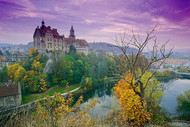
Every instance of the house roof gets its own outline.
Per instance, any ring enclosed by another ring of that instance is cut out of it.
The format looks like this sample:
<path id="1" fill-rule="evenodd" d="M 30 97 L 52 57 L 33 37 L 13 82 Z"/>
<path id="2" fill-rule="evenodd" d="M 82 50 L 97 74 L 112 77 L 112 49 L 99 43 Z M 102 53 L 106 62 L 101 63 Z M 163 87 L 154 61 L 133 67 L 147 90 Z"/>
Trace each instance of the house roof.
<path id="1" fill-rule="evenodd" d="M 11 84 L 9 85 L 0 85 L 0 97 L 2 97 L 14 95 L 18 95 L 19 93 L 18 88 L 18 84 Z"/>
<path id="2" fill-rule="evenodd" d="M 88 46 L 88 42 L 87 44 L 86 40 L 82 39 L 68 38 L 64 38 L 65 42 L 68 44 L 78 43 L 80 46 Z"/>
<path id="3" fill-rule="evenodd" d="M 6 56 L 0 56 L 0 61 L 2 61 L 6 60 Z"/>
<path id="4" fill-rule="evenodd" d="M 188 60 L 176 59 L 167 59 L 166 58 L 165 63 L 173 64 L 174 65 L 187 64 Z"/>

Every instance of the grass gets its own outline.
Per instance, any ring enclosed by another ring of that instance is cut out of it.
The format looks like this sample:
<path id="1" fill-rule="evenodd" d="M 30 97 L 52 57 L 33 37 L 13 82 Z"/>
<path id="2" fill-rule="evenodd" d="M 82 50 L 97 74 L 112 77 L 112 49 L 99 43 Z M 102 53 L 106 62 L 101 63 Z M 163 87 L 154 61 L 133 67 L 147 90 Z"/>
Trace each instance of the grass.
<path id="1" fill-rule="evenodd" d="M 60 86 L 56 86 L 58 87 L 55 87 L 49 91 L 48 90 L 47 95 L 52 96 L 56 93 L 65 93 L 65 89 L 67 88 Z M 74 90 L 75 89 L 81 86 L 79 85 L 81 84 L 76 84 L 69 86 L 68 92 L 69 91 Z"/>
<path id="2" fill-rule="evenodd" d="M 56 86 L 50 88 L 46 91 L 42 93 L 37 93 L 22 95 L 22 100 L 23 104 L 24 104 L 34 101 L 38 99 L 43 98 L 45 97 L 45 93 L 46 94 L 50 96 L 52 96 L 56 93 L 65 93 L 65 89 L 67 89 L 63 86 L 56 85 Z M 70 85 L 68 91 L 70 91 L 79 87 L 80 87 L 80 84 L 72 84 L 74 85 Z M 106 83 L 117 81 L 117 79 L 113 78 L 109 78 L 109 77 L 105 80 L 105 84 Z"/>
<path id="3" fill-rule="evenodd" d="M 56 85 L 56 86 L 50 88 L 45 92 L 41 93 L 37 93 L 36 95 L 36 93 L 32 94 L 22 95 L 22 100 L 23 104 L 24 104 L 37 100 L 37 99 L 45 97 L 45 93 L 46 94 L 50 96 L 52 96 L 56 93 L 63 93 L 67 92 L 65 90 L 66 88 L 65 87 Z M 69 86 L 68 91 L 74 90 L 75 89 L 81 86 L 79 85 L 81 84 L 74 84 Z"/>

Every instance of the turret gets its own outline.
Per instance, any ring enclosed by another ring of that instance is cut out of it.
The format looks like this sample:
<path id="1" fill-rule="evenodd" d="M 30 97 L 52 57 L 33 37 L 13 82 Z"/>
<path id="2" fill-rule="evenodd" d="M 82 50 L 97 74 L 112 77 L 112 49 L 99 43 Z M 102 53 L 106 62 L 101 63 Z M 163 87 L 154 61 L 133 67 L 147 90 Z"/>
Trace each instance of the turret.
<path id="1" fill-rule="evenodd" d="M 43 19 L 41 23 L 41 28 L 44 29 L 45 27 L 45 23 Z"/>

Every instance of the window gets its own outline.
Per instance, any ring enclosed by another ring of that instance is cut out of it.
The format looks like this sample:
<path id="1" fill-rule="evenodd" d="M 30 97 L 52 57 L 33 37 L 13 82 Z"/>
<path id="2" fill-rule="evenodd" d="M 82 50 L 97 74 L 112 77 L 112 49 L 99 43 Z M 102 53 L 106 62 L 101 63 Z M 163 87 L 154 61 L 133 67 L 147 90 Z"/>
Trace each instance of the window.
<path id="1" fill-rule="evenodd" d="M 8 96 L 7 97 L 6 95 L 5 100 L 8 101 Z"/>
<path id="2" fill-rule="evenodd" d="M 15 102 L 13 101 L 9 101 L 9 105 L 11 106 L 15 106 Z"/>

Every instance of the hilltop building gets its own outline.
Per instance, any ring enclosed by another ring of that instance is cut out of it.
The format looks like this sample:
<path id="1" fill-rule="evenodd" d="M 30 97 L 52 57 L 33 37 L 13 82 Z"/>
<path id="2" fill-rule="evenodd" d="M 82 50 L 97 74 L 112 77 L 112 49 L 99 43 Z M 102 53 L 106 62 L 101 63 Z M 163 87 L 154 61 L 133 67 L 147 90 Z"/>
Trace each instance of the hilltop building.
<path id="1" fill-rule="evenodd" d="M 21 88 L 19 83 L 17 84 L 13 82 L 9 82 L 4 85 L 0 85 L 0 109 L 2 109 L 10 107 L 22 105 L 21 104 L 22 99 L 21 94 Z"/>
<path id="2" fill-rule="evenodd" d="M 74 48 L 75 46 L 77 52 L 81 51 L 85 53 L 86 54 L 88 54 L 89 50 L 89 47 L 87 42 L 85 41 L 87 40 L 80 39 L 76 39 L 73 26 L 71 26 L 70 34 L 68 38 L 67 39 L 64 35 L 60 35 L 57 31 L 57 29 L 52 28 L 49 26 L 45 26 L 45 24 L 44 20 L 42 20 L 41 25 L 41 27 L 37 26 L 37 28 L 36 28 L 33 36 L 34 42 L 34 48 L 38 50 L 39 52 L 43 52 L 47 50 L 48 51 L 53 51 L 58 50 L 62 51 L 66 53 L 68 53 L 70 48 L 70 45 L 74 45 Z"/>

